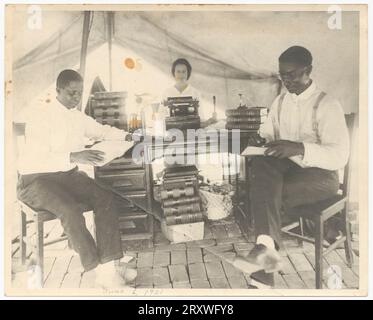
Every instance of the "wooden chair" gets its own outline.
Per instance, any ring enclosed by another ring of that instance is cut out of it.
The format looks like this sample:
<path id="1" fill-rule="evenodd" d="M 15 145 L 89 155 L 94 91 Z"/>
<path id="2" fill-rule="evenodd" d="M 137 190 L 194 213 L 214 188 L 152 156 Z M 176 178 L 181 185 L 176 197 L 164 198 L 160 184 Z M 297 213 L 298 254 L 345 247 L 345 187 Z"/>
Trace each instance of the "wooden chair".
<path id="1" fill-rule="evenodd" d="M 20 218 L 20 232 L 19 236 L 20 248 L 20 256 L 22 265 L 25 265 L 26 261 L 27 240 L 27 224 L 33 223 L 35 227 L 35 235 L 36 239 L 35 243 L 32 247 L 32 252 L 35 256 L 36 264 L 40 269 L 42 282 L 44 279 L 44 246 L 66 240 L 67 236 L 64 234 L 54 239 L 44 242 L 44 224 L 45 222 L 57 219 L 55 215 L 47 211 L 37 211 L 33 209 L 20 200 L 17 200 L 17 208 Z M 25 138 L 25 123 L 13 123 L 13 132 L 14 136 L 17 140 L 16 142 L 18 149 Z"/>
<path id="2" fill-rule="evenodd" d="M 282 228 L 283 232 L 288 235 L 297 238 L 301 246 L 303 241 L 310 242 L 315 244 L 315 260 L 316 282 L 316 288 L 321 290 L 323 279 L 323 257 L 330 253 L 344 243 L 347 264 L 351 267 L 353 263 L 353 256 L 351 244 L 351 236 L 350 227 L 348 219 L 348 202 L 350 182 L 350 176 L 351 154 L 349 160 L 344 169 L 343 181 L 340 185 L 340 192 L 332 198 L 309 205 L 305 205 L 297 207 L 291 210 L 291 214 L 296 214 L 300 220 Z M 324 245 L 324 231 L 325 223 L 334 216 L 340 219 L 343 225 L 343 236 L 330 245 Z M 315 227 L 315 238 L 311 238 L 304 235 L 303 230 L 303 223 L 305 218 L 313 220 Z M 352 146 L 354 131 L 355 114 L 352 113 L 345 116 L 350 138 L 350 146 Z M 298 227 L 299 233 L 293 230 Z"/>
<path id="3" fill-rule="evenodd" d="M 67 236 L 63 234 L 59 237 L 45 242 L 44 239 L 44 224 L 45 222 L 57 219 L 55 215 L 47 211 L 38 211 L 34 210 L 18 199 L 18 208 L 20 216 L 20 234 L 19 238 L 20 242 L 20 250 L 21 262 L 24 266 L 26 262 L 27 238 L 27 224 L 33 223 L 35 227 L 35 236 L 36 240 L 34 245 L 32 247 L 32 251 L 35 257 L 35 261 L 36 265 L 40 268 L 41 276 L 42 281 L 44 281 L 44 246 L 50 245 L 62 241 L 67 240 Z"/>

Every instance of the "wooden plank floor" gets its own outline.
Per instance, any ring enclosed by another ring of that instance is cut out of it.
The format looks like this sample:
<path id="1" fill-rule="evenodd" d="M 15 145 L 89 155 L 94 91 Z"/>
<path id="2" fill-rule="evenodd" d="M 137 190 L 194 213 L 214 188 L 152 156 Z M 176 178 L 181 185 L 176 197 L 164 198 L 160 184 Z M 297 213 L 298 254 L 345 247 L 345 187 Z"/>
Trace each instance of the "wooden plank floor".
<path id="1" fill-rule="evenodd" d="M 249 278 L 212 254 L 211 250 L 217 251 L 230 258 L 238 254 L 245 254 L 253 247 L 253 243 L 246 241 L 233 217 L 223 220 L 205 223 L 205 240 L 176 244 L 170 244 L 160 231 L 159 225 L 156 224 L 153 248 L 138 249 L 138 243 L 127 243 L 125 253 L 133 258 L 129 264 L 138 269 L 138 277 L 133 285 L 139 288 L 148 287 L 161 288 L 249 288 Z M 68 248 L 67 241 L 45 247 L 45 267 L 44 286 L 48 288 L 94 288 L 94 272 L 84 273 L 78 256 Z M 312 244 L 304 243 L 303 248 L 299 247 L 296 241 L 284 239 L 286 250 L 281 252 L 284 262 L 282 270 L 275 274 L 275 288 L 282 289 L 315 289 L 314 248 Z M 343 249 L 337 249 L 325 258 L 324 269 L 324 287 L 343 288 L 358 289 L 359 277 L 358 269 L 359 261 L 356 255 L 352 269 L 347 266 Z M 14 287 L 20 287 L 24 288 L 27 283 L 27 268 L 20 266 L 19 257 L 18 242 L 14 242 L 13 246 L 12 263 L 13 267 L 12 276 Z M 61 234 L 62 228 L 58 221 L 47 222 L 45 227 L 47 240 Z M 28 254 L 29 260 L 33 258 Z"/>

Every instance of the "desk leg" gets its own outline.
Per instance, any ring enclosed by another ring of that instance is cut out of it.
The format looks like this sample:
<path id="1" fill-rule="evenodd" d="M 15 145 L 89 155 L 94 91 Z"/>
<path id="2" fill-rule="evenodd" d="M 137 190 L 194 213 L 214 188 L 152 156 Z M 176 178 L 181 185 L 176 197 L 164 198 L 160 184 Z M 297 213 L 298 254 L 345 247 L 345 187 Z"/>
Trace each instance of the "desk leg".
<path id="1" fill-rule="evenodd" d="M 154 186 L 153 179 L 152 167 L 151 163 L 145 163 L 145 173 L 146 187 L 147 207 L 149 211 L 149 212 L 153 212 L 153 203 L 154 199 L 153 190 L 153 184 Z M 151 237 L 149 240 L 149 247 L 153 247 L 154 231 L 154 217 L 150 214 L 148 214 L 147 223 L 148 227 L 148 231 L 151 235 Z"/>
<path id="2" fill-rule="evenodd" d="M 251 206 L 249 194 L 250 194 L 250 168 L 249 164 L 250 160 L 248 157 L 245 157 L 245 187 L 247 195 L 245 198 L 245 213 L 247 218 L 249 231 L 253 231 L 254 229 L 254 222 L 251 210 Z"/>
<path id="3" fill-rule="evenodd" d="M 240 197 L 241 189 L 239 184 L 237 184 L 236 206 L 235 210 L 236 214 L 236 219 L 237 219 L 242 232 L 246 239 L 248 240 L 250 235 L 254 230 L 254 225 L 252 215 L 251 216 L 249 193 L 249 167 L 248 165 L 249 161 L 246 156 L 244 160 L 245 162 L 245 172 L 244 179 L 245 177 L 244 186 L 245 190 L 244 191 L 245 197 L 244 195 L 243 206 L 241 206 L 239 201 Z"/>

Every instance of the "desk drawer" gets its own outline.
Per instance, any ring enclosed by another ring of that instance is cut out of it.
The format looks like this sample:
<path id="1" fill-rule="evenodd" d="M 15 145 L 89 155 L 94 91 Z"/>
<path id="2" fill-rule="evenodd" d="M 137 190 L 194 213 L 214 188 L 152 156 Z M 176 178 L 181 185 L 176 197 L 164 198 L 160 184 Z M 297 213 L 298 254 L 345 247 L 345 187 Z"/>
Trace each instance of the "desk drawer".
<path id="1" fill-rule="evenodd" d="M 132 158 L 125 158 L 121 157 L 123 158 L 118 158 L 113 160 L 104 166 L 97 168 L 97 171 L 105 171 L 118 170 L 139 169 L 144 168 L 144 165 L 143 160 L 141 163 L 137 163 L 133 162 Z"/>
<path id="2" fill-rule="evenodd" d="M 124 192 L 129 191 L 141 190 L 145 189 L 145 172 L 142 170 L 131 170 L 126 172 L 116 173 L 111 171 L 109 172 L 101 172 L 97 174 L 97 178 L 104 183 L 109 185 L 114 188 Z"/>

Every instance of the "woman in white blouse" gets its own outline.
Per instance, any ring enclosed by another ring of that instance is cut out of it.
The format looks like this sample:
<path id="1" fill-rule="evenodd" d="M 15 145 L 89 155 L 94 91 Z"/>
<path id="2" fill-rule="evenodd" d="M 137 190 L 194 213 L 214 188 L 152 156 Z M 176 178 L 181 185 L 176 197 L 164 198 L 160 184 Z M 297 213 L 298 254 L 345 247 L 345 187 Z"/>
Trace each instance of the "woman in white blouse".
<path id="1" fill-rule="evenodd" d="M 188 61 L 183 58 L 179 58 L 173 62 L 171 70 L 175 80 L 175 84 L 164 91 L 162 97 L 163 101 L 166 101 L 168 97 L 184 97 L 191 96 L 195 99 L 199 100 L 200 104 L 199 111 L 199 115 L 201 119 L 201 127 L 203 128 L 208 126 L 216 122 L 216 118 L 212 117 L 208 118 L 207 117 L 203 109 L 203 105 L 201 108 L 201 101 L 199 92 L 194 87 L 190 85 L 188 81 L 191 75 L 192 71 L 192 67 Z"/>
<path id="2" fill-rule="evenodd" d="M 208 126 L 217 122 L 216 116 L 208 117 L 201 101 L 200 93 L 189 82 L 192 71 L 192 66 L 185 58 L 179 58 L 173 62 L 171 70 L 173 76 L 175 80 L 175 84 L 165 90 L 162 96 L 162 101 L 165 102 L 170 97 L 188 97 L 190 96 L 199 101 L 199 115 L 201 119 L 201 128 L 205 128 Z M 196 163 L 199 169 L 204 175 L 212 180 L 216 179 L 217 166 L 221 167 L 219 158 L 221 157 L 218 154 L 212 153 L 208 155 L 202 154 L 196 155 L 195 163 Z M 174 161 L 173 157 L 166 157 L 165 159 L 164 165 L 169 166 L 180 163 Z M 162 171 L 163 167 L 160 159 L 156 164 L 161 166 L 157 171 Z M 155 166 L 153 163 L 153 171 L 156 172 Z M 168 108 L 164 110 L 167 114 Z M 209 160 L 214 158 L 214 161 Z"/>

